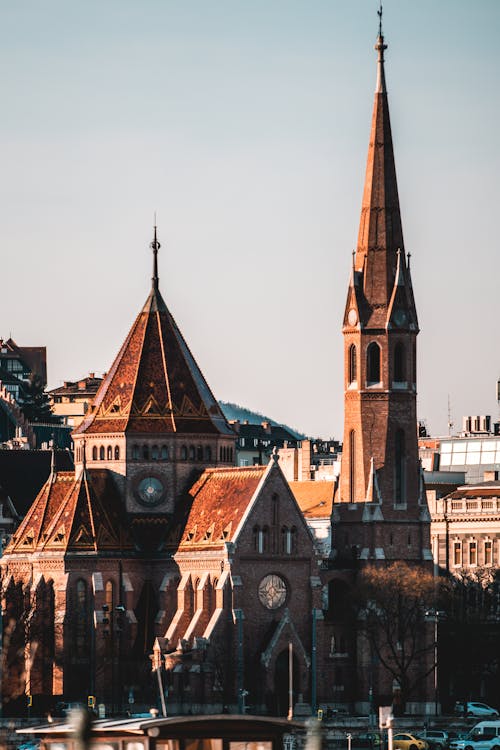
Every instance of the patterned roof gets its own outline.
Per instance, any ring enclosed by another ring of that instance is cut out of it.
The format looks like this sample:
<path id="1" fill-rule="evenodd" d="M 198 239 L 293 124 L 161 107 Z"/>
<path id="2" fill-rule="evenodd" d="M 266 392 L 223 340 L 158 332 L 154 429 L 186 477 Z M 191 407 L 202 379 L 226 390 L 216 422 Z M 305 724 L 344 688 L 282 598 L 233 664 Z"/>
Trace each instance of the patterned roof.
<path id="1" fill-rule="evenodd" d="M 156 262 L 157 243 L 156 238 L 152 244 L 155 254 L 155 270 L 152 289 L 143 308 L 137 317 L 111 368 L 102 382 L 87 416 L 73 433 L 78 434 L 121 432 L 154 433 L 223 434 L 229 436 L 233 433 L 164 301 L 159 291 Z"/>
<path id="2" fill-rule="evenodd" d="M 120 501 L 110 474 L 105 470 L 83 471 L 77 479 L 73 472 L 65 472 L 53 473 L 42 488 L 26 516 L 5 549 L 5 555 L 46 551 L 81 552 L 121 551 L 132 547 L 130 539 L 120 520 Z"/>
<path id="3" fill-rule="evenodd" d="M 306 519 L 311 518 L 321 518 L 330 517 L 332 510 L 335 482 L 331 481 L 294 481 L 289 483 L 291 489 L 295 499 Z"/>
<path id="4" fill-rule="evenodd" d="M 248 509 L 259 485 L 269 467 L 265 466 L 207 469 L 189 491 L 192 501 L 191 507 L 179 548 L 185 551 L 194 547 L 220 546 L 226 542 L 234 541 L 239 525 Z"/>
<path id="5" fill-rule="evenodd" d="M 375 48 L 378 52 L 377 70 L 378 74 L 373 111 L 357 245 L 348 309 L 354 306 L 358 308 L 361 323 L 372 328 L 384 328 L 388 320 L 388 306 L 394 291 L 399 249 L 401 252 L 401 288 L 397 294 L 402 298 L 397 302 L 408 312 L 410 321 L 417 326 L 417 321 L 409 268 L 406 263 L 396 173 L 387 91 L 385 84 L 384 59 L 383 53 L 386 48 L 384 38 L 380 34 Z"/>

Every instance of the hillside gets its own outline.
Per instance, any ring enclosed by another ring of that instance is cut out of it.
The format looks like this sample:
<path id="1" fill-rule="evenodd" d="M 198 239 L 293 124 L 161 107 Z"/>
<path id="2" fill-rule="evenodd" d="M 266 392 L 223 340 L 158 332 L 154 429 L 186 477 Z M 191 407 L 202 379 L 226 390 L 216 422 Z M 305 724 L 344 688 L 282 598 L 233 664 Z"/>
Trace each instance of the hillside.
<path id="1" fill-rule="evenodd" d="M 237 420 L 241 422 L 248 421 L 249 424 L 260 424 L 264 421 L 268 421 L 272 425 L 284 427 L 298 439 L 305 439 L 306 435 L 291 427 L 282 423 L 278 422 L 267 416 L 244 407 L 230 402 L 219 401 L 219 404 L 225 416 L 228 421 Z"/>

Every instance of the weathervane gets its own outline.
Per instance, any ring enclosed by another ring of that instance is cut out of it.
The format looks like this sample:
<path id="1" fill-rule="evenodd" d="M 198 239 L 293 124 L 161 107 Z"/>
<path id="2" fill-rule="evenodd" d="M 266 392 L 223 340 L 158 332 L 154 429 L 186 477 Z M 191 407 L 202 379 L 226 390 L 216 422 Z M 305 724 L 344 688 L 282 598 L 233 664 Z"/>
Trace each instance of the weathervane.
<path id="1" fill-rule="evenodd" d="M 382 36 L 382 21 L 383 9 L 382 2 L 380 2 L 379 7 L 380 8 L 376 11 L 379 17 L 379 36 Z"/>
<path id="2" fill-rule="evenodd" d="M 157 238 L 156 213 L 155 211 L 154 218 L 154 236 L 153 241 L 149 244 L 153 251 L 153 275 L 152 282 L 153 280 L 153 285 L 157 290 L 159 281 L 158 274 L 158 266 L 157 257 L 158 251 L 161 246 Z"/>

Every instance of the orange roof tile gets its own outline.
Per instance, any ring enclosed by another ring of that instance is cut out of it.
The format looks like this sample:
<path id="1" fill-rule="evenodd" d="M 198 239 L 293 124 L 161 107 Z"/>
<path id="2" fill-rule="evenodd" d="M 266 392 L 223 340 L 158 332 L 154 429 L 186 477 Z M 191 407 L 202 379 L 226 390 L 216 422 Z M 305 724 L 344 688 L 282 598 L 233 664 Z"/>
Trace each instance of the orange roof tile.
<path id="1" fill-rule="evenodd" d="M 289 483 L 291 489 L 295 499 L 306 519 L 309 518 L 320 518 L 329 517 L 332 512 L 333 499 L 335 484 L 333 481 L 295 481 Z"/>
<path id="2" fill-rule="evenodd" d="M 123 432 L 156 433 L 220 434 L 229 435 L 233 433 L 164 301 L 158 289 L 155 254 L 155 272 L 152 289 L 143 308 L 136 319 L 112 366 L 100 386 L 88 415 L 78 427 L 73 434 Z"/>
<path id="3" fill-rule="evenodd" d="M 192 504 L 179 548 L 181 551 L 194 547 L 220 546 L 227 542 L 233 541 L 240 523 L 251 502 L 257 488 L 269 467 L 266 466 L 207 469 L 192 487 L 189 493 L 193 499 Z"/>
<path id="4" fill-rule="evenodd" d="M 120 501 L 109 473 L 105 469 L 82 473 L 77 479 L 73 472 L 60 472 L 49 477 L 27 514 L 6 548 L 4 555 L 40 551 L 95 551 L 112 550 L 119 551 L 133 546 L 125 528 L 120 521 L 121 515 Z"/>

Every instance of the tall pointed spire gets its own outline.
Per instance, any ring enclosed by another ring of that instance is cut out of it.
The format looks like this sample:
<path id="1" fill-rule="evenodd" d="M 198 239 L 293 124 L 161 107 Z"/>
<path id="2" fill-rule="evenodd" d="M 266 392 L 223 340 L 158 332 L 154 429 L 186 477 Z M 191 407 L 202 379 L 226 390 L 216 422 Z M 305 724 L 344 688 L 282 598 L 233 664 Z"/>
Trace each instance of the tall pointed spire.
<path id="1" fill-rule="evenodd" d="M 367 304 L 367 317 L 362 324 L 377 327 L 385 324 L 386 307 L 392 292 L 397 262 L 397 252 L 400 247 L 404 254 L 404 247 L 389 110 L 384 67 L 384 52 L 387 48 L 382 31 L 382 6 L 379 7 L 379 31 L 375 48 L 377 52 L 377 79 L 367 162 L 356 255 L 356 270 L 363 271 L 363 289 Z"/>

